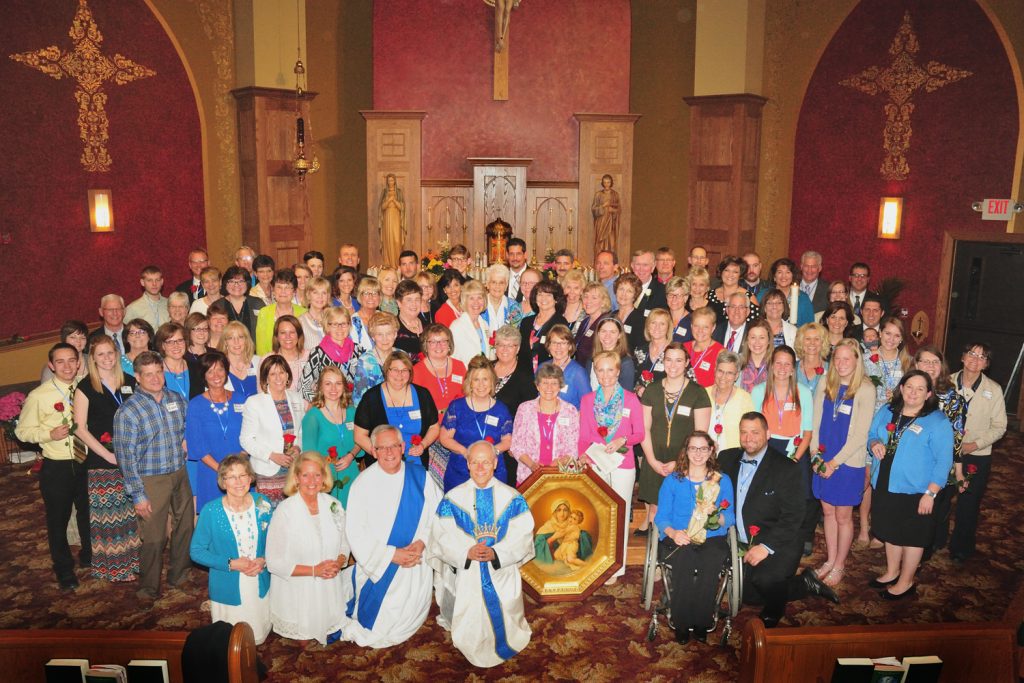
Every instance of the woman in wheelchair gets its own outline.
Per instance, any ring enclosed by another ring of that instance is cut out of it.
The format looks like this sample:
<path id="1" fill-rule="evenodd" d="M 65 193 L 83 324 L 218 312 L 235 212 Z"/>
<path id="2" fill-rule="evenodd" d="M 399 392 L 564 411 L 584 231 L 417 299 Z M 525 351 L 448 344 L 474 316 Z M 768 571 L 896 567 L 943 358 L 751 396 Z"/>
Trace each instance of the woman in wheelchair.
<path id="1" fill-rule="evenodd" d="M 727 530 L 735 523 L 733 481 L 719 470 L 714 442 L 707 432 L 695 431 L 685 440 L 683 449 L 678 455 L 675 471 L 664 479 L 659 494 L 659 504 L 655 520 L 660 536 L 659 560 L 671 566 L 671 618 L 678 643 L 688 643 L 691 630 L 695 639 L 706 643 L 708 629 L 713 622 L 719 574 L 728 555 Z"/>

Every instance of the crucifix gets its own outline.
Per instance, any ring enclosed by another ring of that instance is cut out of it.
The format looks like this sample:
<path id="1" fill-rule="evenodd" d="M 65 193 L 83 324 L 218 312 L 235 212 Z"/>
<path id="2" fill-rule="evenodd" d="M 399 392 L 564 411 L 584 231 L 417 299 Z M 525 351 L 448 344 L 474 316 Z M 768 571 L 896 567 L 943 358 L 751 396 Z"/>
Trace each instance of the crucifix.
<path id="1" fill-rule="evenodd" d="M 12 60 L 23 63 L 57 80 L 68 77 L 76 81 L 75 98 L 79 106 L 78 124 L 84 147 L 80 160 L 88 172 L 108 172 L 112 161 L 105 145 L 109 138 L 107 114 L 104 106 L 108 98 L 102 86 L 108 80 L 120 85 L 139 79 L 156 75 L 155 71 L 136 63 L 116 52 L 112 59 L 99 52 L 103 37 L 85 0 L 80 0 L 69 34 L 73 44 L 72 51 L 63 51 L 55 45 L 35 51 L 9 55 Z"/>
<path id="2" fill-rule="evenodd" d="M 494 51 L 493 100 L 508 100 L 509 32 L 510 17 L 512 10 L 518 7 L 522 0 L 483 0 L 486 4 L 494 8 Z"/>
<path id="3" fill-rule="evenodd" d="M 910 98 L 918 91 L 932 92 L 946 85 L 971 76 L 972 72 L 955 68 L 935 61 L 930 61 L 923 67 L 914 62 L 914 56 L 920 48 L 908 11 L 904 15 L 903 21 L 889 49 L 889 53 L 893 59 L 889 66 L 882 68 L 874 66 L 839 83 L 873 96 L 883 91 L 890 97 L 884 108 L 886 120 L 882 143 L 887 154 L 880 169 L 882 177 L 887 180 L 905 180 L 909 175 L 910 169 L 905 155 L 910 145 L 911 129 L 911 114 L 916 107 Z"/>

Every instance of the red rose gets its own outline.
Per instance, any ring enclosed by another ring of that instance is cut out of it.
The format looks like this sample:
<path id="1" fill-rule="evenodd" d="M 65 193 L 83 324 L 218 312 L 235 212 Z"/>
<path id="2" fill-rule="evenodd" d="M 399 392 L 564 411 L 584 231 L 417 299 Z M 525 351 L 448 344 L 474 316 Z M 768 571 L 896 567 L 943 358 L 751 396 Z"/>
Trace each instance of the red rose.
<path id="1" fill-rule="evenodd" d="M 191 286 L 191 291 L 193 294 L 197 293 L 198 289 L 198 286 L 194 284 L 192 285 Z"/>
<path id="2" fill-rule="evenodd" d="M 105 432 L 100 436 L 99 441 L 104 444 L 108 444 L 112 442 L 112 436 L 107 432 Z"/>
<path id="3" fill-rule="evenodd" d="M 411 445 L 414 446 L 419 446 L 422 442 L 422 437 L 419 435 L 414 435 L 411 439 Z"/>
<path id="4" fill-rule="evenodd" d="M 730 504 L 728 500 L 723 500 L 721 503 L 720 507 L 724 510 L 729 508 Z"/>
<path id="5" fill-rule="evenodd" d="M 723 430 L 723 426 L 719 423 L 714 425 L 714 430 L 715 434 L 722 434 Z"/>
<path id="6" fill-rule="evenodd" d="M 641 372 L 641 377 L 644 382 L 649 382 L 653 381 L 654 377 L 653 372 L 645 370 Z"/>
<path id="7" fill-rule="evenodd" d="M 284 434 L 283 439 L 286 447 L 290 446 L 294 444 L 296 440 L 296 435 L 288 433 L 290 434 Z"/>
<path id="8" fill-rule="evenodd" d="M 798 436 L 795 436 L 793 440 L 794 447 L 798 447 L 801 445 L 802 441 L 802 437 Z"/>
<path id="9" fill-rule="evenodd" d="M 966 466 L 966 471 L 969 475 L 973 475 L 977 473 L 978 470 L 976 465 L 972 464 Z"/>
<path id="10" fill-rule="evenodd" d="M 870 355 L 870 361 L 873 363 L 878 363 L 879 361 L 879 355 L 877 353 Z"/>
<path id="11" fill-rule="evenodd" d="M 598 435 L 602 438 L 606 438 L 609 433 L 609 429 L 605 426 L 598 426 L 597 431 Z"/>
<path id="12" fill-rule="evenodd" d="M 337 461 L 338 457 L 337 447 L 333 446 L 328 448 L 328 452 L 329 458 L 327 459 L 331 462 Z"/>
<path id="13" fill-rule="evenodd" d="M 821 375 L 825 372 L 823 366 L 818 366 L 815 370 L 815 374 L 817 375 Z"/>
<path id="14" fill-rule="evenodd" d="M 418 363 L 424 360 L 425 356 L 423 352 L 418 352 L 415 356 L 413 360 Z"/>
<path id="15" fill-rule="evenodd" d="M 823 454 L 827 451 L 826 450 L 825 446 L 821 443 L 818 448 L 818 449 L 819 454 Z"/>
<path id="16" fill-rule="evenodd" d="M 484 440 L 489 443 L 492 444 L 496 443 L 495 442 L 494 438 L 490 436 L 486 436 Z"/>
<path id="17" fill-rule="evenodd" d="M 64 403 L 62 402 L 58 402 L 53 405 L 55 411 L 60 412 L 64 412 L 65 408 Z"/>
<path id="18" fill-rule="evenodd" d="M 748 534 L 751 540 L 752 541 L 755 536 L 761 531 L 760 527 L 756 525 L 752 525 L 748 527 Z"/>
<path id="19" fill-rule="evenodd" d="M 896 428 L 896 424 L 889 422 L 891 423 L 887 423 L 886 428 L 887 432 L 894 432 Z"/>
<path id="20" fill-rule="evenodd" d="M 489 338 L 489 345 L 494 348 L 496 341 L 496 333 L 492 332 Z"/>

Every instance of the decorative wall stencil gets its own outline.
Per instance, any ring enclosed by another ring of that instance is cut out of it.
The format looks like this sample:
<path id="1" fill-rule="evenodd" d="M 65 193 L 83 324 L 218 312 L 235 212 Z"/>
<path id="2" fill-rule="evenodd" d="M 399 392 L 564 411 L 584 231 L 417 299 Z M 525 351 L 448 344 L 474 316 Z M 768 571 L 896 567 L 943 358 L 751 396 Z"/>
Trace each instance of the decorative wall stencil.
<path id="1" fill-rule="evenodd" d="M 931 60 L 923 67 L 916 64 L 914 56 L 921 49 L 911 23 L 910 12 L 906 11 L 902 23 L 889 49 L 893 61 L 886 67 L 873 66 L 858 74 L 844 80 L 839 83 L 873 96 L 881 92 L 889 95 L 889 101 L 885 105 L 886 122 L 883 136 L 883 145 L 886 155 L 880 169 L 882 177 L 887 180 L 905 180 L 909 176 L 910 168 L 905 155 L 909 149 L 912 131 L 911 115 L 916 105 L 910 99 L 918 91 L 932 92 L 946 85 L 971 76 L 972 72 L 960 69 Z"/>
<path id="2" fill-rule="evenodd" d="M 78 8 L 69 32 L 73 45 L 72 51 L 62 51 L 56 44 L 36 51 L 9 55 L 11 59 L 36 69 L 58 80 L 67 77 L 77 81 L 75 96 L 79 108 L 78 123 L 84 147 L 81 158 L 82 164 L 88 172 L 108 172 L 113 162 L 105 146 L 109 138 L 107 114 L 105 108 L 107 96 L 102 87 L 109 80 L 119 86 L 143 78 L 155 76 L 156 72 L 117 53 L 110 59 L 100 51 L 103 37 L 85 0 L 79 0 Z"/>

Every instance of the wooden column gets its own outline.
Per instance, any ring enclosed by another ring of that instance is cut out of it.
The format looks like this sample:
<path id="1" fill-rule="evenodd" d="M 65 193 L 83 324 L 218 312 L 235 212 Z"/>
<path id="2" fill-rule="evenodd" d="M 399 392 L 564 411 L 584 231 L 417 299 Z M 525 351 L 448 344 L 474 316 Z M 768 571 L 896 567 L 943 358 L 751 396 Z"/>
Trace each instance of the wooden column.
<path id="1" fill-rule="evenodd" d="M 702 245 L 708 250 L 709 264 L 717 264 L 724 255 L 740 255 L 754 248 L 762 110 L 766 98 L 750 94 L 733 95 L 719 95 L 684 98 L 691 108 L 690 138 L 689 227 L 687 242 L 689 246 Z"/>
<path id="2" fill-rule="evenodd" d="M 422 111 L 393 111 L 365 110 L 360 112 L 366 122 L 367 177 L 368 253 L 363 262 L 364 267 L 381 265 L 383 260 L 382 247 L 378 226 L 379 216 L 379 201 L 388 174 L 394 174 L 405 199 L 406 238 L 402 248 L 414 250 L 421 254 L 434 245 L 424 244 L 422 234 L 418 227 L 421 223 L 421 133 L 422 121 L 426 114 Z"/>
<path id="3" fill-rule="evenodd" d="M 631 247 L 630 239 L 631 231 L 633 150 L 634 125 L 641 115 L 634 114 L 576 113 L 575 117 L 579 123 L 579 156 L 578 167 L 579 181 L 578 200 L 580 213 L 574 216 L 578 246 L 577 259 L 584 264 L 592 264 L 594 255 L 594 237 L 593 218 L 590 207 L 597 191 L 601 189 L 602 175 L 612 175 L 615 190 L 619 193 L 621 208 L 616 249 L 620 263 L 628 264 Z"/>
<path id="4" fill-rule="evenodd" d="M 243 242 L 260 253 L 268 254 L 280 265 L 290 265 L 300 261 L 302 255 L 312 247 L 307 187 L 290 168 L 296 152 L 296 96 L 294 90 L 249 87 L 231 91 L 236 99 L 239 139 Z M 309 105 L 316 93 L 306 92 L 298 105 L 309 132 Z M 307 136 L 307 157 L 311 158 L 309 140 Z"/>

